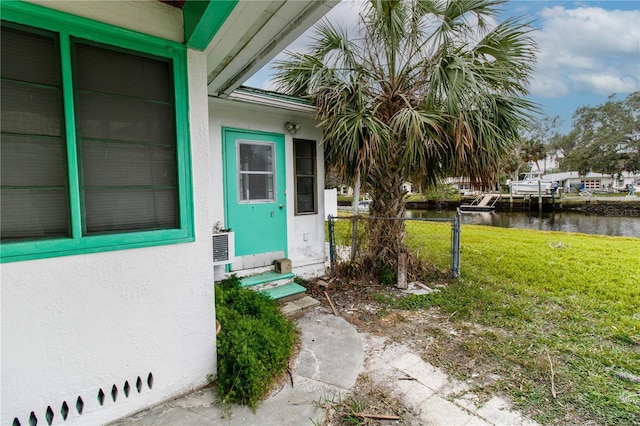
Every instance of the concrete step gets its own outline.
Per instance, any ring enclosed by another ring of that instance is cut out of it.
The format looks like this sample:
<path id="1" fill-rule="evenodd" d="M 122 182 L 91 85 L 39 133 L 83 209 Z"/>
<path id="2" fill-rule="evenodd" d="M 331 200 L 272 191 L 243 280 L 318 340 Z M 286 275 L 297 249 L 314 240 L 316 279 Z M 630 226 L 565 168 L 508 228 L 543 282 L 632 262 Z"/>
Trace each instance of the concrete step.
<path id="1" fill-rule="evenodd" d="M 285 315 L 292 315 L 301 311 L 306 310 L 311 307 L 315 306 L 320 305 L 319 301 L 303 293 L 293 296 L 297 298 L 290 300 L 290 296 L 289 298 L 284 298 L 279 300 L 281 312 Z"/>
<path id="2" fill-rule="evenodd" d="M 306 292 L 306 288 L 294 282 L 290 282 L 289 284 L 283 285 L 262 290 L 261 291 L 266 294 L 273 299 L 276 300 L 280 299 L 294 295 L 301 294 Z"/>
<path id="3" fill-rule="evenodd" d="M 244 277 L 240 279 L 241 286 L 246 287 L 253 287 L 260 286 L 260 288 L 265 287 L 270 287 L 282 284 L 285 284 L 293 280 L 295 275 L 292 273 L 281 274 L 274 271 L 270 271 L 258 274 Z"/>
<path id="4" fill-rule="evenodd" d="M 306 292 L 305 288 L 293 282 L 294 274 L 290 273 L 281 274 L 273 271 L 263 273 L 241 278 L 241 286 L 257 291 L 263 292 L 273 299 L 277 300 Z"/>

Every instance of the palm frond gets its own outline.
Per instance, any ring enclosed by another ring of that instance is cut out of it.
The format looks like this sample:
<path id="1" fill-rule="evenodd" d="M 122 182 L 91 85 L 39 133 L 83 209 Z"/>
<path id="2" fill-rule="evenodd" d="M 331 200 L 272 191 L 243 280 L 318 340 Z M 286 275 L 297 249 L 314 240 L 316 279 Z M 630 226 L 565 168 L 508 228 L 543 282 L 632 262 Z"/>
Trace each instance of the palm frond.
<path id="1" fill-rule="evenodd" d="M 311 87 L 313 81 L 324 67 L 322 62 L 312 55 L 296 52 L 284 51 L 286 58 L 275 62 L 273 67 L 276 72 L 274 82 L 277 90 L 294 96 L 303 97 L 307 97 L 312 92 Z"/>
<path id="2" fill-rule="evenodd" d="M 317 119 L 324 132 L 327 163 L 338 166 L 345 177 L 354 177 L 357 171 L 377 179 L 390 173 L 422 178 L 431 183 L 448 173 L 482 179 L 494 173 L 500 160 L 508 153 L 535 105 L 523 99 L 535 60 L 536 48 L 530 35 L 530 22 L 515 17 L 494 25 L 497 13 L 506 0 L 369 0 L 367 11 L 361 15 L 360 34 L 355 38 L 344 28 L 322 20 L 317 26 L 308 53 L 287 53 L 286 59 L 275 64 L 277 86 L 285 92 L 308 97 L 318 108 Z"/>
<path id="3" fill-rule="evenodd" d="M 477 65 L 483 68 L 480 74 L 489 85 L 512 94 L 527 94 L 526 83 L 535 63 L 537 48 L 535 43 L 529 34 L 533 30 L 529 22 L 514 18 L 499 24 L 474 46 L 473 53 L 477 59 Z"/>

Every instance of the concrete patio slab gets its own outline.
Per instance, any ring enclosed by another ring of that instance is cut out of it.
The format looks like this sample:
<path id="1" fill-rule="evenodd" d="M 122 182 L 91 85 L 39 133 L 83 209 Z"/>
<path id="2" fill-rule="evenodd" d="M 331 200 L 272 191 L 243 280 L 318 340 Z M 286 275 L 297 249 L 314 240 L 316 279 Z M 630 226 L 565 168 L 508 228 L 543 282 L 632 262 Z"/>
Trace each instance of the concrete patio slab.
<path id="1" fill-rule="evenodd" d="M 337 401 L 353 387 L 363 367 L 364 351 L 361 339 L 354 327 L 342 318 L 329 314 L 325 308 L 315 307 L 306 311 L 296 322 L 301 332 L 301 345 L 300 352 L 293 366 L 293 384 L 288 380 L 268 398 L 260 404 L 254 412 L 249 407 L 232 404 L 223 404 L 218 402 L 213 387 L 202 389 L 181 398 L 173 400 L 115 423 L 119 426 L 173 425 L 190 426 L 216 426 L 220 425 L 237 426 L 292 426 L 305 425 L 324 421 L 324 410 L 320 408 L 320 402 L 328 400 Z"/>
<path id="2" fill-rule="evenodd" d="M 426 425 L 434 425 L 463 426 L 472 420 L 474 416 L 470 413 L 462 408 L 438 395 L 434 395 L 421 404 L 420 418 L 424 423 Z"/>
<path id="3" fill-rule="evenodd" d="M 512 409 L 506 400 L 496 396 L 483 404 L 479 403 L 477 396 L 470 392 L 468 384 L 450 377 L 402 344 L 389 342 L 383 337 L 358 333 L 354 327 L 342 318 L 335 316 L 325 307 L 315 305 L 303 312 L 296 322 L 301 332 L 301 349 L 293 365 L 293 387 L 288 379 L 253 411 L 249 407 L 217 402 L 213 387 L 205 388 L 115 423 L 119 426 L 167 426 L 171 425 L 192 426 L 289 426 L 325 424 L 325 403 L 339 401 L 351 392 L 359 375 L 363 374 L 376 386 L 398 399 L 414 413 L 415 423 L 405 422 L 410 425 L 458 425 L 462 426 L 515 425 L 537 425 Z"/>

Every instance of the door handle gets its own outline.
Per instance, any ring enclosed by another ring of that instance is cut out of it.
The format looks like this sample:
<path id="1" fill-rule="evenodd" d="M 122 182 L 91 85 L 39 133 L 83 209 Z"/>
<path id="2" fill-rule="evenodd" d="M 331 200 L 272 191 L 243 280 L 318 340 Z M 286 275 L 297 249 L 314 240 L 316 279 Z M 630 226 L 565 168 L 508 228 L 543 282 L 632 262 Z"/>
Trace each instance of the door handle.
<path id="1" fill-rule="evenodd" d="M 280 204 L 279 207 L 281 209 L 285 208 L 284 207 L 283 204 Z"/>

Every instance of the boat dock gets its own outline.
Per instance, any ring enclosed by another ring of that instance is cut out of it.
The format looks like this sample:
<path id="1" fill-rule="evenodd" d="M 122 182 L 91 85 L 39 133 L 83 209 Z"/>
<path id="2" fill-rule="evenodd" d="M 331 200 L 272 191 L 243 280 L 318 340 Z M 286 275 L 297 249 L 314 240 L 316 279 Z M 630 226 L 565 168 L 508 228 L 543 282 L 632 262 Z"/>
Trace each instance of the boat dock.
<path id="1" fill-rule="evenodd" d="M 489 193 L 481 193 L 474 198 L 470 203 L 466 203 L 461 200 L 460 209 L 463 212 L 490 212 L 495 210 L 506 211 L 551 211 L 557 208 L 562 208 L 562 196 L 555 194 L 540 194 L 536 195 L 530 194 L 511 194 Z"/>
<path id="2" fill-rule="evenodd" d="M 563 199 L 562 195 L 556 194 L 553 195 L 549 194 L 509 194 L 487 193 L 479 195 L 476 199 L 481 198 L 480 202 L 491 203 L 492 210 L 476 210 L 479 211 L 491 211 L 495 210 L 506 211 L 551 211 L 563 208 L 563 203 L 567 198 Z M 461 210 L 464 205 L 461 199 Z"/>
<path id="3" fill-rule="evenodd" d="M 472 202 L 480 198 L 481 200 L 477 205 L 486 200 L 491 200 L 489 206 L 493 206 L 495 209 L 487 210 L 473 210 L 473 207 L 466 211 L 515 211 L 538 212 L 546 212 L 568 210 L 592 210 L 597 206 L 624 206 L 636 208 L 635 206 L 640 205 L 640 197 L 633 197 L 623 196 L 619 197 L 590 195 L 578 196 L 567 196 L 560 193 L 554 195 L 548 194 L 541 194 L 537 195 L 527 194 L 505 194 L 490 193 L 486 194 L 482 194 L 474 198 Z M 470 198 L 464 199 L 464 197 L 460 202 L 461 211 Z"/>
<path id="4" fill-rule="evenodd" d="M 495 205 L 500 198 L 501 198 L 501 194 L 491 193 L 487 193 L 485 194 L 481 194 L 477 197 L 469 204 L 461 204 L 459 209 L 463 212 L 489 212 L 495 210 Z"/>
<path id="5" fill-rule="evenodd" d="M 554 196 L 549 194 L 536 195 L 516 194 L 515 195 L 493 193 L 479 194 L 483 197 L 476 204 L 480 204 L 488 194 L 492 196 L 489 205 L 494 207 L 493 211 L 520 211 L 535 213 L 541 211 L 545 212 L 574 211 L 597 211 L 613 207 L 628 210 L 640 210 L 640 196 L 633 197 L 625 196 L 600 196 L 596 194 L 589 196 L 579 196 L 575 194 L 568 196 L 560 192 Z M 438 200 L 408 201 L 405 207 L 409 210 L 455 210 L 465 204 L 471 204 L 479 195 L 463 196 L 458 200 Z M 341 203 L 341 209 L 352 210 L 350 202 L 344 208 Z M 484 211 L 492 211 L 491 209 Z"/>

